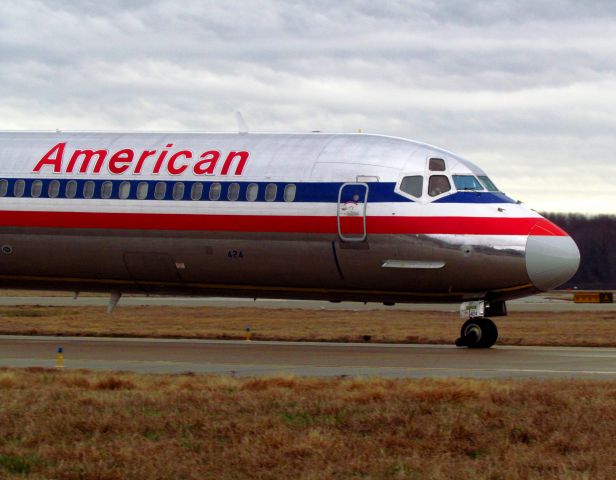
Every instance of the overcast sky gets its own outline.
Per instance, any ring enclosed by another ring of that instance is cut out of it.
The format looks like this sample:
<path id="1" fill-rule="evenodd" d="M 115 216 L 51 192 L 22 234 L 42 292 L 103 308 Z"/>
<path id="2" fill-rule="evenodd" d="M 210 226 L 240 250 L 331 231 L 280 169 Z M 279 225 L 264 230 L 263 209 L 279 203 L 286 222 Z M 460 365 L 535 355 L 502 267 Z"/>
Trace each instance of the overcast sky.
<path id="1" fill-rule="evenodd" d="M 222 1 L 132 0 L 2 0 L 0 8 L 0 129 L 236 130 L 233 112 L 240 109 L 252 131 L 290 131 L 365 132 L 401 136 L 434 144 L 473 160 L 489 173 L 502 190 L 538 210 L 616 213 L 616 1 L 544 1 L 346 1 L 308 0 L 300 2 L 270 0 Z"/>

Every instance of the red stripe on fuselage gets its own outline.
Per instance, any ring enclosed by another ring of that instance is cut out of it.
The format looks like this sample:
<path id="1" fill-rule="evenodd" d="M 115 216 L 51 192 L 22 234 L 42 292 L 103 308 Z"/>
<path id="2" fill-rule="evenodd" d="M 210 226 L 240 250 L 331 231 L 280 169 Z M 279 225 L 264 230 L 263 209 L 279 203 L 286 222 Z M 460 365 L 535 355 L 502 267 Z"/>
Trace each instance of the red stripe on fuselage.
<path id="1" fill-rule="evenodd" d="M 188 231 L 297 233 L 334 234 L 338 232 L 336 216 L 277 216 L 255 215 L 217 215 L 75 212 L 17 211 L 0 211 L 0 227 L 60 228 Z M 441 217 L 400 217 L 368 216 L 367 221 L 367 234 L 446 234 L 505 235 L 528 235 L 533 226 L 540 226 L 540 229 L 534 229 L 533 234 L 548 236 L 567 236 L 565 232 L 544 218 Z M 342 217 L 343 234 L 361 233 L 363 227 L 363 217 Z"/>
<path id="2" fill-rule="evenodd" d="M 393 233 L 416 234 L 465 234 L 488 235 L 528 235 L 532 228 L 538 225 L 543 228 L 532 231 L 539 231 L 542 236 L 567 236 L 566 232 L 544 218 L 503 218 L 479 217 L 376 217 L 373 225 L 369 216 L 367 229 L 369 233 Z"/>

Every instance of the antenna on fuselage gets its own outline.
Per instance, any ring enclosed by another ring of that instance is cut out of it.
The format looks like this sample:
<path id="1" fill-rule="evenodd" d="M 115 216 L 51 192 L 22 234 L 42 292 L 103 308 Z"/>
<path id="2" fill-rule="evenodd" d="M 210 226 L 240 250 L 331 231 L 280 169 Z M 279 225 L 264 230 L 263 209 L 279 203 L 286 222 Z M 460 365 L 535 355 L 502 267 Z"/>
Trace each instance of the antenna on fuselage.
<path id="1" fill-rule="evenodd" d="M 248 127 L 240 111 L 236 111 L 235 114 L 238 127 L 238 133 L 243 134 L 247 134 L 248 132 Z"/>

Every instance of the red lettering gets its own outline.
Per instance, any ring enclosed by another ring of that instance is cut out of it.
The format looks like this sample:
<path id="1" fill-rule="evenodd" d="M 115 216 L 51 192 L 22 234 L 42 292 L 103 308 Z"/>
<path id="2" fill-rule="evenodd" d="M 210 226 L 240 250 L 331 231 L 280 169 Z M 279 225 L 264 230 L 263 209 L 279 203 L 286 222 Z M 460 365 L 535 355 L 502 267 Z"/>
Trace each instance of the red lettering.
<path id="1" fill-rule="evenodd" d="M 134 171 L 134 174 L 140 174 L 143 164 L 146 159 L 147 158 L 156 154 L 156 150 L 145 150 L 141 155 L 138 161 Z"/>
<path id="2" fill-rule="evenodd" d="M 243 171 L 244 167 L 249 156 L 249 153 L 245 151 L 241 151 L 239 152 L 230 152 L 227 157 L 221 171 L 221 175 L 227 175 L 233 161 L 236 157 L 239 158 L 239 162 L 237 166 L 235 171 L 235 175 L 241 175 Z"/>
<path id="3" fill-rule="evenodd" d="M 62 163 L 64 151 L 67 142 L 63 142 L 57 144 L 42 157 L 36 165 L 33 170 L 33 172 L 39 172 L 43 166 L 53 166 L 53 173 L 61 173 L 62 169 Z"/>
<path id="4" fill-rule="evenodd" d="M 168 152 L 167 150 L 163 150 L 159 156 L 155 165 L 152 173 L 154 174 L 158 174 L 159 173 L 162 166 L 164 160 Z M 170 144 L 166 145 L 166 148 L 170 148 L 174 145 L 173 144 Z"/>
<path id="5" fill-rule="evenodd" d="M 165 164 L 167 172 L 172 175 L 180 175 L 189 169 L 194 153 L 189 150 L 181 150 L 167 157 L 174 144 L 168 144 L 159 152 L 155 150 L 145 150 L 141 152 L 134 166 L 133 174 L 141 174 L 147 159 L 158 154 L 152 169 L 152 174 L 159 174 Z M 100 173 L 109 155 L 108 150 L 78 149 L 73 151 L 66 167 L 66 173 L 86 173 L 91 169 L 92 173 Z M 52 147 L 37 163 L 32 172 L 40 172 L 49 166 L 54 173 L 61 173 L 63 168 L 63 159 L 66 146 L 66 142 L 61 142 Z M 112 154 L 108 161 L 107 167 L 109 172 L 116 175 L 123 174 L 129 170 L 137 158 L 134 149 L 126 148 Z M 217 150 L 210 150 L 202 153 L 192 168 L 194 175 L 214 175 L 222 153 Z M 227 154 L 219 175 L 229 175 L 235 161 L 234 175 L 242 175 L 249 157 L 249 151 L 232 151 Z"/>
<path id="6" fill-rule="evenodd" d="M 174 162 L 181 157 L 188 159 L 192 159 L 192 152 L 188 151 L 180 151 L 171 156 L 167 165 L 167 169 L 170 174 L 174 175 L 178 175 L 184 172 L 188 168 L 188 164 L 182 164 L 179 168 L 175 166 Z"/>
<path id="7" fill-rule="evenodd" d="M 201 160 L 195 164 L 193 168 L 193 172 L 197 175 L 213 175 L 217 163 L 220 157 L 220 151 L 211 150 L 203 153 L 200 157 Z"/>
<path id="8" fill-rule="evenodd" d="M 134 157 L 134 153 L 132 149 L 123 149 L 115 153 L 110 159 L 108 167 L 109 172 L 113 174 L 121 174 L 125 172 L 129 167 Z"/>
<path id="9" fill-rule="evenodd" d="M 90 162 L 95 155 L 97 156 L 97 166 L 101 165 L 105 158 L 107 154 L 107 150 L 98 150 L 96 151 L 87 149 L 89 150 L 75 150 L 72 155 L 67 166 L 66 170 L 67 174 L 73 172 L 75 166 L 80 156 L 83 156 L 83 160 L 79 169 L 79 173 L 86 173 Z"/>

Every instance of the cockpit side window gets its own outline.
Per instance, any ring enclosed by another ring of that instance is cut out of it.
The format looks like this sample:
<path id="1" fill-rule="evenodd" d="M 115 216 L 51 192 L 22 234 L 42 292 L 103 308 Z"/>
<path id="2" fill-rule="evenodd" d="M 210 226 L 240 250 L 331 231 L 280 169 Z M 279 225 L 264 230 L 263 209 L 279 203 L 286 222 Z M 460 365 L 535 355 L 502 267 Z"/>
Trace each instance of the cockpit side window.
<path id="1" fill-rule="evenodd" d="M 472 175 L 453 175 L 454 184 L 457 190 L 462 191 L 467 190 L 480 191 L 484 190 L 484 189 L 480 182 Z"/>
<path id="2" fill-rule="evenodd" d="M 430 158 L 429 161 L 429 170 L 432 171 L 445 171 L 446 169 L 446 165 L 444 160 L 440 158 Z"/>
<path id="3" fill-rule="evenodd" d="M 443 175 L 431 175 L 429 181 L 428 193 L 431 197 L 435 197 L 443 193 L 447 192 L 451 190 L 451 185 L 447 176 Z"/>
<path id="4" fill-rule="evenodd" d="M 478 178 L 488 191 L 499 191 L 498 187 L 496 187 L 494 183 L 486 176 L 479 176 Z"/>
<path id="5" fill-rule="evenodd" d="M 414 176 L 405 176 L 402 180 L 400 186 L 401 191 L 415 197 L 421 197 L 423 189 L 423 176 L 419 175 Z"/>

